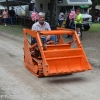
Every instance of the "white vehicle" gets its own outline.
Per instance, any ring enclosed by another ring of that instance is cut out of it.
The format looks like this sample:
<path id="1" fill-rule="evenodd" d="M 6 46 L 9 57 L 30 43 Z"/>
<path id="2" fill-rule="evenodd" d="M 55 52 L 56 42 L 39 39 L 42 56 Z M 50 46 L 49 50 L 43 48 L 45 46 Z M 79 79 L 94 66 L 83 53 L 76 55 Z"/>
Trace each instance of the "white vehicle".
<path id="1" fill-rule="evenodd" d="M 83 23 L 82 24 L 85 30 L 89 30 L 91 25 L 92 25 L 92 16 L 87 13 L 82 13 L 83 21 Z"/>

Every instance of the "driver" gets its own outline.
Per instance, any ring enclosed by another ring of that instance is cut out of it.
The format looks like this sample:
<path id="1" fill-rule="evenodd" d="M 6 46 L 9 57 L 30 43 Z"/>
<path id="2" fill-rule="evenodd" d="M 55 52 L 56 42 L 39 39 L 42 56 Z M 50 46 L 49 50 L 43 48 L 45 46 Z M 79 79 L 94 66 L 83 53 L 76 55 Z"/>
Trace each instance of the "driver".
<path id="1" fill-rule="evenodd" d="M 45 13 L 41 12 L 39 12 L 39 18 L 37 22 L 32 25 L 32 30 L 38 31 L 45 30 L 51 30 L 49 23 L 48 24 L 45 20 Z M 50 40 L 50 41 L 54 41 L 55 44 L 56 41 L 56 36 L 54 35 L 48 35 L 47 37 L 43 35 L 41 35 L 42 44 L 43 43 L 45 43 Z M 32 38 L 31 43 L 32 44 L 36 43 L 37 42 L 35 38 Z"/>

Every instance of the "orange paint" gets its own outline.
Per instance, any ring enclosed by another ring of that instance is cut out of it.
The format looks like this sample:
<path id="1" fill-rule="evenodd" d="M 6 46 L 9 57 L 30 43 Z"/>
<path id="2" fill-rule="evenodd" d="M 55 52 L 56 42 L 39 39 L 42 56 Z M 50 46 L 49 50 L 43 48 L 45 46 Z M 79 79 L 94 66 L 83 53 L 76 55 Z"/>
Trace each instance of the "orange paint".
<path id="1" fill-rule="evenodd" d="M 77 34 L 76 31 L 63 28 L 63 29 L 58 28 L 57 30 L 46 31 L 42 31 L 38 32 L 29 30 L 30 29 L 24 29 L 24 63 L 26 68 L 28 69 L 34 74 L 38 77 L 44 76 L 48 76 L 61 75 L 71 73 L 82 72 L 93 69 L 88 61 L 82 46 Z M 40 38 L 40 37 L 41 33 L 43 35 L 51 35 L 55 34 L 58 38 L 59 35 L 58 43 L 56 44 L 50 44 L 45 46 L 45 50 Z M 35 45 L 33 45 L 31 46 L 28 41 L 27 34 L 29 34 L 31 36 L 36 38 L 40 55 L 39 57 L 35 57 L 34 55 Z M 73 40 L 68 42 L 69 43 L 64 43 L 62 36 L 64 34 L 68 34 L 72 35 L 73 39 Z M 73 41 L 75 42 L 77 47 L 75 48 L 71 47 Z"/>

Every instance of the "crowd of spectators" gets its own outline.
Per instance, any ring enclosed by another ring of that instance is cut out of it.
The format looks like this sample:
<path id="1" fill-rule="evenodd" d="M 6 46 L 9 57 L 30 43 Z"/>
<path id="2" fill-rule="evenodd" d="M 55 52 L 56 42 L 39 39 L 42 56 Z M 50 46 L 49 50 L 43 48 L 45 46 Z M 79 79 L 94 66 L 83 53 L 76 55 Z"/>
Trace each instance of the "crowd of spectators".
<path id="1" fill-rule="evenodd" d="M 82 17 L 81 10 L 82 9 L 78 8 L 75 10 L 74 8 L 70 10 L 71 11 L 67 13 L 67 17 L 65 17 L 65 13 L 64 15 L 63 11 L 60 11 L 60 13 L 58 19 L 58 24 L 60 27 L 64 27 L 69 29 L 76 30 L 78 34 L 79 37 L 82 38 L 82 24 L 83 18 Z M 72 36 L 68 35 L 67 38 L 70 38 Z"/>

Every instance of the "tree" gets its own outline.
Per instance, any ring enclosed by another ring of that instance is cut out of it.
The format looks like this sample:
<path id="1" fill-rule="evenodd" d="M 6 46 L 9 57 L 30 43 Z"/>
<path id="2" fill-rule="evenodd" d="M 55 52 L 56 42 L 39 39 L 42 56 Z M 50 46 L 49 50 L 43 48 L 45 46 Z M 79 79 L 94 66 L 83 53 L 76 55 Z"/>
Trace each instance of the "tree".
<path id="1" fill-rule="evenodd" d="M 92 0 L 92 11 L 91 9 L 92 15 L 92 20 L 94 23 L 95 19 L 95 6 L 98 4 L 100 4 L 100 0 Z"/>
<path id="2" fill-rule="evenodd" d="M 98 5 L 100 5 L 100 0 L 96 0 Z"/>
<path id="3" fill-rule="evenodd" d="M 56 0 L 50 0 L 50 23 L 51 25 L 55 25 L 55 10 L 56 4 Z"/>
<path id="4" fill-rule="evenodd" d="M 6 0 L 7 9 L 9 12 L 9 9 L 8 0 Z"/>

